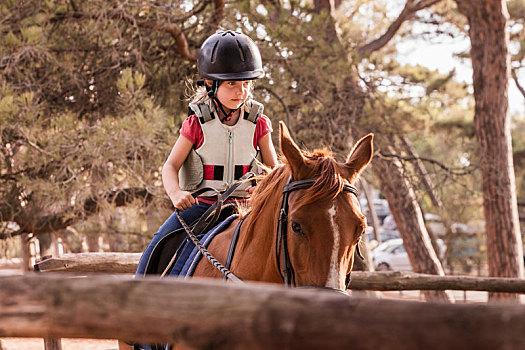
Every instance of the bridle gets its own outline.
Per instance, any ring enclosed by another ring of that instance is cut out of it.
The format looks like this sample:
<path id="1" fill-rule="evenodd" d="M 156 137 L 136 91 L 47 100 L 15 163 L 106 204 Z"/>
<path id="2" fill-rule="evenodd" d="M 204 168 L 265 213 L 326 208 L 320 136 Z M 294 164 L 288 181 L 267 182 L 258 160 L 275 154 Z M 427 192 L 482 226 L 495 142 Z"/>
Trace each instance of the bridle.
<path id="1" fill-rule="evenodd" d="M 276 263 L 280 274 L 283 279 L 285 286 L 291 287 L 295 287 L 295 273 L 289 257 L 287 238 L 288 216 L 288 210 L 289 208 L 288 201 L 290 193 L 296 190 L 311 188 L 316 181 L 317 180 L 313 179 L 292 181 L 291 176 L 287 183 L 283 188 L 283 196 L 278 220 L 277 235 L 275 249 Z M 352 193 L 358 198 L 358 191 L 356 187 L 346 182 L 343 185 L 343 191 Z M 358 244 L 357 246 L 358 255 L 361 256 Z M 279 255 L 281 259 L 279 263 Z"/>
<path id="2" fill-rule="evenodd" d="M 296 190 L 311 188 L 317 180 L 313 179 L 292 181 L 291 175 L 287 183 L 283 188 L 283 196 L 279 213 L 277 232 L 277 237 L 275 243 L 275 254 L 277 267 L 286 287 L 295 287 L 295 273 L 289 257 L 287 240 L 288 212 L 289 207 L 288 202 L 290 193 Z M 231 266 L 240 231 L 244 218 L 241 219 L 235 229 L 231 242 L 225 265 L 220 264 L 200 243 L 193 231 L 184 221 L 176 209 L 176 213 L 187 234 L 200 251 L 223 275 L 224 279 L 228 278 L 237 283 L 244 283 L 230 271 Z M 210 207 L 209 211 L 220 211 L 220 205 L 229 195 L 243 180 L 247 179 L 252 176 L 247 174 L 228 189 L 221 199 L 218 195 L 217 207 Z M 358 197 L 358 191 L 356 187 L 346 182 L 343 185 L 343 192 L 349 192 Z M 358 256 L 364 260 L 359 250 L 359 245 L 356 246 Z M 314 287 L 317 288 L 324 288 L 333 290 L 333 288 L 325 287 Z M 347 275 L 347 285 L 350 282 Z M 282 259 L 279 263 L 279 255 Z M 204 219 L 208 215 L 203 215 Z M 196 226 L 201 226 L 199 222 Z M 214 216 L 218 216 L 216 212 Z M 204 214 L 210 214 L 209 212 Z"/>

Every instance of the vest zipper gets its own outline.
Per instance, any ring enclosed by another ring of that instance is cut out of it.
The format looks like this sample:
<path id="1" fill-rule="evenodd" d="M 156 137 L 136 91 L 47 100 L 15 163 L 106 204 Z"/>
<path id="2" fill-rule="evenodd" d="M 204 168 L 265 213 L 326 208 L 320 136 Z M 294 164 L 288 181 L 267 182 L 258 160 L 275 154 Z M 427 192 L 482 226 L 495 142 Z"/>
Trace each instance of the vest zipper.
<path id="1" fill-rule="evenodd" d="M 228 130 L 228 140 L 229 144 L 228 153 L 228 158 L 227 183 L 228 185 L 232 183 L 233 181 L 233 136 L 231 130 Z"/>

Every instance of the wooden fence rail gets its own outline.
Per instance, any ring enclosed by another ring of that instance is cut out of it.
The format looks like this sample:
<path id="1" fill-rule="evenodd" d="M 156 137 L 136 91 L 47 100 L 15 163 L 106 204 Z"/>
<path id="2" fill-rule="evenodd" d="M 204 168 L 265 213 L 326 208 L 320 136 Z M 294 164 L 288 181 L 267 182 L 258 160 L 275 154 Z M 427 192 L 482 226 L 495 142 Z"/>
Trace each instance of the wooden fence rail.
<path id="1" fill-rule="evenodd" d="M 103 273 L 134 273 L 137 268 L 141 253 L 121 253 L 115 252 L 93 253 L 77 253 L 65 254 L 59 257 L 45 257 L 34 265 L 36 271 L 45 272 L 71 272 L 88 273 L 92 272 Z"/>
<path id="2" fill-rule="evenodd" d="M 407 290 L 458 290 L 500 292 L 525 293 L 525 280 L 516 278 L 505 278 L 462 276 L 442 276 L 404 272 L 367 272 L 353 271 L 352 276 L 352 282 L 350 288 L 354 290 L 396 291 Z M 82 254 L 67 254 L 58 258 L 48 258 L 36 264 L 35 269 L 44 272 L 71 272 L 84 273 L 89 272 L 112 273 L 135 273 L 140 257 L 140 253 L 84 253 Z"/>
<path id="3" fill-rule="evenodd" d="M 0 277 L 0 337 L 35 337 L 54 338 L 61 337 L 123 339 L 146 342 L 183 344 L 198 349 L 339 349 L 343 348 L 362 349 L 525 349 L 525 305 L 483 305 L 426 303 L 383 299 L 355 298 L 331 291 L 290 289 L 279 286 L 260 284 L 235 285 L 218 281 L 163 279 L 156 278 L 133 279 L 129 276 L 95 276 L 67 278 L 56 274 L 31 274 L 23 276 Z"/>
<path id="4" fill-rule="evenodd" d="M 352 272 L 352 278 L 351 289 L 356 290 L 392 291 L 409 290 L 454 290 L 477 291 L 518 293 L 525 293 L 525 279 L 513 278 L 480 277 L 470 276 L 462 276 L 454 275 L 444 276 L 406 272 L 357 272 Z"/>

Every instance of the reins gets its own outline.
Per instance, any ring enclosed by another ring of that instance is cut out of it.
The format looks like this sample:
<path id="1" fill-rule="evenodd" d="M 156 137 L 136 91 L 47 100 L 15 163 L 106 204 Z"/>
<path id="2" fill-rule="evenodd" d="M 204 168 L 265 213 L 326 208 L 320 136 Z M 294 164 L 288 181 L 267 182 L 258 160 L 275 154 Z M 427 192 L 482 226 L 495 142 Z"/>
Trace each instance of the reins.
<path id="1" fill-rule="evenodd" d="M 222 195 L 213 188 L 217 195 L 217 201 L 203 215 L 192 230 L 183 219 L 180 214 L 179 210 L 174 210 L 177 216 L 187 234 L 190 239 L 200 252 L 204 256 L 223 274 L 223 279 L 229 279 L 236 283 L 245 283 L 229 270 L 239 236 L 240 229 L 244 218 L 241 218 L 235 230 L 230 246 L 225 267 L 214 258 L 202 244 L 196 236 L 198 234 L 206 231 L 219 215 L 223 201 L 244 181 L 255 175 L 251 173 L 247 173 L 240 179 L 232 184 Z M 283 194 L 278 221 L 277 232 L 277 236 L 275 244 L 275 254 L 277 267 L 286 287 L 296 287 L 294 270 L 290 260 L 287 241 L 288 211 L 289 208 L 288 201 L 290 193 L 296 190 L 311 188 L 317 180 L 314 179 L 291 181 L 291 176 L 282 190 Z M 343 185 L 343 191 L 351 193 L 358 198 L 358 191 L 356 187 L 346 182 Z M 171 267 L 176 257 L 176 252 L 161 276 L 162 278 Z M 214 219 L 208 222 L 206 220 L 213 210 L 214 212 Z M 362 258 L 358 245 L 357 252 L 358 256 Z M 193 197 L 199 194 L 193 193 Z M 209 188 L 201 190 L 211 190 Z"/>
<path id="2" fill-rule="evenodd" d="M 222 208 L 222 204 L 242 183 L 255 175 L 249 171 L 239 179 L 232 183 L 222 194 L 214 188 L 203 188 L 193 193 L 192 196 L 196 197 L 202 193 L 210 190 L 215 192 L 217 196 L 217 200 L 213 205 L 209 207 L 192 229 L 189 226 L 181 216 L 179 210 L 175 209 L 176 215 L 187 235 L 202 255 L 206 257 L 210 263 L 214 266 L 223 274 L 224 278 L 227 278 L 237 283 L 244 283 L 227 268 L 214 258 L 202 244 L 197 237 L 198 234 L 205 232 L 213 225 L 218 218 Z M 161 275 L 161 278 L 164 277 L 171 268 L 177 257 L 177 253 L 176 251 Z M 214 212 L 212 220 L 207 221 L 208 218 L 212 212 Z"/>
<path id="3" fill-rule="evenodd" d="M 182 218 L 178 210 L 175 210 L 176 214 L 178 218 L 185 230 L 188 236 L 198 249 L 202 255 L 206 257 L 211 264 L 215 267 L 222 273 L 224 277 L 229 279 L 236 283 L 244 284 L 245 283 L 236 276 L 228 269 L 213 257 L 199 240 L 196 236 L 192 231 L 192 230 Z"/>

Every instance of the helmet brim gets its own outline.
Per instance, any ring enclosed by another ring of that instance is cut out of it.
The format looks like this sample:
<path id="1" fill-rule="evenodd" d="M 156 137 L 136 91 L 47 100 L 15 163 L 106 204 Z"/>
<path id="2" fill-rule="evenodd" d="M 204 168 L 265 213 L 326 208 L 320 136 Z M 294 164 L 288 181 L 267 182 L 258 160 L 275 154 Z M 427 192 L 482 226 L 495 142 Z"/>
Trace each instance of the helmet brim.
<path id="1" fill-rule="evenodd" d="M 249 80 L 253 80 L 258 79 L 264 76 L 264 72 L 262 69 L 258 69 L 258 70 L 242 72 L 232 73 L 224 73 L 202 74 L 202 77 L 206 79 L 219 80 L 238 81 Z"/>

